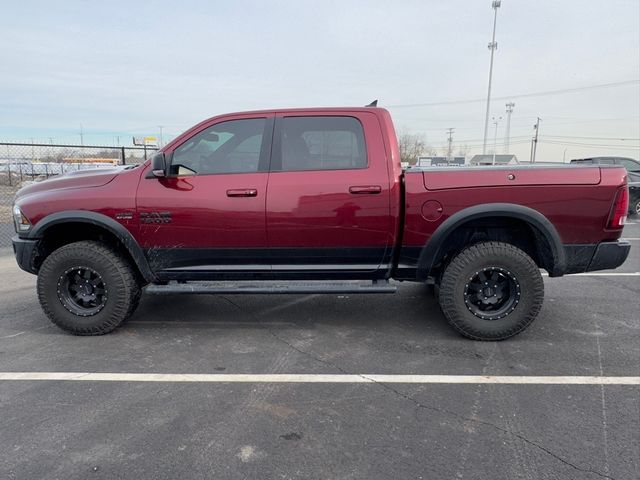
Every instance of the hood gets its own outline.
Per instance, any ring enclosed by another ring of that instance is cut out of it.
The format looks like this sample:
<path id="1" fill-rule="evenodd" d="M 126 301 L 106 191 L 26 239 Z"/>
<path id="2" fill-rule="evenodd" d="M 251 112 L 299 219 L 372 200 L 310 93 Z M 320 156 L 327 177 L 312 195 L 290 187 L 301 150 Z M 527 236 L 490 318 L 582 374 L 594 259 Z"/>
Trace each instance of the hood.
<path id="1" fill-rule="evenodd" d="M 113 180 L 118 174 L 132 167 L 118 166 L 120 167 L 87 169 L 70 172 L 52 177 L 43 181 L 30 184 L 23 187 L 17 191 L 15 199 L 38 192 L 45 191 L 64 189 L 87 188 L 103 186 Z"/>

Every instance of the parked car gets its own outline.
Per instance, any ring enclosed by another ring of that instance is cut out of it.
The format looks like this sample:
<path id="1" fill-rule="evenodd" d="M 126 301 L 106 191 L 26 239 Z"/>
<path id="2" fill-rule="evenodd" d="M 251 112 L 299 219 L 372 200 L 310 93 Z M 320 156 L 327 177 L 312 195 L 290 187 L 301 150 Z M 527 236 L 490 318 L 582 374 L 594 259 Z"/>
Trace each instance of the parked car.
<path id="1" fill-rule="evenodd" d="M 18 235 L 12 240 L 19 267 L 38 276 L 37 293 L 43 310 L 58 327 L 77 335 L 101 335 L 118 327 L 136 308 L 143 289 L 148 293 L 392 293 L 397 289 L 389 280 L 436 283 L 440 307 L 450 324 L 463 335 L 478 340 L 502 340 L 523 331 L 536 317 L 543 303 L 544 289 L 540 268 L 552 276 L 619 267 L 627 257 L 630 243 L 619 241 L 629 205 L 625 169 L 614 166 L 509 166 L 412 168 L 403 173 L 391 115 L 382 108 L 320 108 L 248 112 L 217 116 L 198 124 L 165 146 L 157 155 L 140 166 L 65 175 L 25 187 L 17 193 L 13 212 Z"/>
<path id="2" fill-rule="evenodd" d="M 621 165 L 628 171 L 628 182 L 630 199 L 629 204 L 629 214 L 640 215 L 640 162 L 630 158 L 622 157 L 602 156 L 596 157 L 580 159 L 573 159 L 570 163 L 579 164 L 616 165 Z"/>

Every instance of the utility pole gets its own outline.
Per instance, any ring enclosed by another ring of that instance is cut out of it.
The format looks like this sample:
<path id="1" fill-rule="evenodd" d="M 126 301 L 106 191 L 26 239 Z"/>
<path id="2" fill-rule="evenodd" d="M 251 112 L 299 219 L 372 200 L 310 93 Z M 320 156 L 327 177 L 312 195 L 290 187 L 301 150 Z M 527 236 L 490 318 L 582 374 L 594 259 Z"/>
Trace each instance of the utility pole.
<path id="1" fill-rule="evenodd" d="M 83 126 L 84 125 L 80 124 L 80 142 L 82 147 L 84 145 L 83 138 Z"/>
<path id="2" fill-rule="evenodd" d="M 448 135 L 448 147 L 447 162 L 450 163 L 452 159 L 452 148 L 453 136 L 454 128 L 449 128 L 447 129 Z"/>
<path id="3" fill-rule="evenodd" d="M 161 148 L 163 145 L 163 125 L 158 125 L 159 131 L 159 147 Z"/>
<path id="4" fill-rule="evenodd" d="M 539 125 L 541 118 L 537 116 L 537 120 L 535 125 L 534 126 L 535 134 L 533 139 L 532 140 L 531 154 L 530 163 L 535 163 L 536 153 L 538 140 L 539 126 Z"/>
<path id="5" fill-rule="evenodd" d="M 496 156 L 497 144 L 497 136 L 498 124 L 502 117 L 497 117 L 499 118 L 492 117 L 492 123 L 493 123 L 495 127 L 494 136 L 494 143 L 493 154 L 492 165 L 495 165 Z"/>
<path id="6" fill-rule="evenodd" d="M 515 104 L 514 102 L 507 102 L 506 105 L 506 111 L 507 115 L 505 135 L 505 142 L 504 153 L 508 154 L 510 146 L 510 129 L 511 115 L 513 111 Z"/>
<path id="7" fill-rule="evenodd" d="M 494 52 L 497 48 L 497 43 L 495 40 L 497 17 L 497 10 L 501 5 L 501 0 L 493 0 L 492 7 L 494 10 L 494 16 L 492 41 L 487 45 L 491 52 L 490 59 L 490 63 L 488 87 L 486 111 L 483 141 L 483 154 L 486 154 L 486 149 L 488 130 L 490 107 L 492 76 Z"/>

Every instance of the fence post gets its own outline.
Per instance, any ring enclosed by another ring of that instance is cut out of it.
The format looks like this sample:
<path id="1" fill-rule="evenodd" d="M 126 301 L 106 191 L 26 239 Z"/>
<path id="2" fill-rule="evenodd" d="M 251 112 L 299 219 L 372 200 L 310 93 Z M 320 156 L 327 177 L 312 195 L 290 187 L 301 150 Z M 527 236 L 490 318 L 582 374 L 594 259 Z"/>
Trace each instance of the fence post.
<path id="1" fill-rule="evenodd" d="M 20 180 L 22 183 L 23 179 L 22 165 L 23 164 L 19 163 L 19 166 Z"/>
<path id="2" fill-rule="evenodd" d="M 124 165 L 126 164 L 125 155 L 126 155 L 125 148 L 123 145 L 121 148 L 121 151 L 122 165 Z"/>
<path id="3" fill-rule="evenodd" d="M 49 175 L 48 172 L 48 166 L 45 162 L 45 173 L 47 179 Z"/>
<path id="4" fill-rule="evenodd" d="M 9 145 L 6 145 L 7 155 L 7 164 L 8 174 L 9 186 L 12 186 L 11 167 L 11 158 L 10 154 Z"/>

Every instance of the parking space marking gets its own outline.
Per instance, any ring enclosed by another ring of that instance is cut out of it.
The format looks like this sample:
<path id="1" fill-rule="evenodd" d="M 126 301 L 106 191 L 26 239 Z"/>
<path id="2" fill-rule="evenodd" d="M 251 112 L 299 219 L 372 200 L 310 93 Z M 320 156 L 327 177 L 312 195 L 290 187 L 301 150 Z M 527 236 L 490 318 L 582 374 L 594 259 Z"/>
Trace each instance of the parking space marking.
<path id="1" fill-rule="evenodd" d="M 640 385 L 640 376 L 507 376 L 485 375 L 400 375 L 378 374 L 173 374 L 151 373 L 110 373 L 88 372 L 0 372 L 0 381 L 99 381 L 132 382 L 197 383 L 391 383 L 414 384 L 500 384 L 531 385 Z"/>
<path id="2" fill-rule="evenodd" d="M 568 274 L 561 277 L 564 279 L 574 277 L 635 277 L 640 276 L 640 272 L 605 272 L 601 273 L 589 272 L 587 273 L 582 273 Z M 542 277 L 549 277 L 548 273 L 542 272 Z"/>

